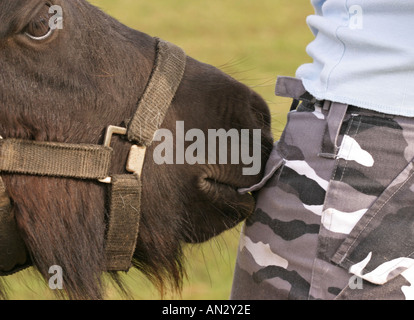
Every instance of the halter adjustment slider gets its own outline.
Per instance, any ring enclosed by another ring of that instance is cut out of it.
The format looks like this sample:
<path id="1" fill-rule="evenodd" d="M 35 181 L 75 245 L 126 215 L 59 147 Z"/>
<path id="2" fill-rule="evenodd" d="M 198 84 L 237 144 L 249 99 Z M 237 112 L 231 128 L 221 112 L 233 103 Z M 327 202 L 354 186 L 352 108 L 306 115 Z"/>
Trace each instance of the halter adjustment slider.
<path id="1" fill-rule="evenodd" d="M 107 128 L 104 140 L 103 146 L 107 147 L 111 147 L 112 138 L 114 134 L 121 135 L 125 136 L 127 133 L 127 129 L 125 128 L 111 125 L 107 127 Z M 97 180 L 102 183 L 109 184 L 112 182 L 112 178 L 108 176 L 107 178 L 102 179 Z"/>

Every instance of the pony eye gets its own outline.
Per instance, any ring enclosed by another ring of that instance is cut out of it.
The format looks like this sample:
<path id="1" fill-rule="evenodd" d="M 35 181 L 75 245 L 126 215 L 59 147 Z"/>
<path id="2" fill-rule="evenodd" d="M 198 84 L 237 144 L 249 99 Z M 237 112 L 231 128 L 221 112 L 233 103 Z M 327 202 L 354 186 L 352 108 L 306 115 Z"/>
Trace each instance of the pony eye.
<path id="1" fill-rule="evenodd" d="M 52 34 L 53 30 L 49 26 L 49 21 L 52 16 L 49 12 L 50 5 L 45 4 L 35 17 L 29 23 L 24 30 L 25 35 L 34 40 L 43 40 L 47 38 Z"/>

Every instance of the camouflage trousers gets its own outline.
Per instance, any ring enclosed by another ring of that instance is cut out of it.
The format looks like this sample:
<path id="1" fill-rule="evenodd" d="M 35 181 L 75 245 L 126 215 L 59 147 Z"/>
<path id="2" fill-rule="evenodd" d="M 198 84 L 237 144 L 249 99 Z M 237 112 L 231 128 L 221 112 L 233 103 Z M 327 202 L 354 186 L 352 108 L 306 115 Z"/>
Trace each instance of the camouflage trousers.
<path id="1" fill-rule="evenodd" d="M 340 299 L 414 299 L 414 119 L 383 114 L 329 101 L 317 101 L 308 95 L 298 79 L 279 78 L 277 91 L 279 95 L 301 100 L 299 107 L 288 114 L 288 122 L 280 140 L 275 145 L 266 167 L 265 177 L 259 184 L 240 192 L 257 192 L 257 206 L 255 212 L 247 221 L 242 232 L 232 291 L 231 299 L 321 299 L 325 300 Z"/>

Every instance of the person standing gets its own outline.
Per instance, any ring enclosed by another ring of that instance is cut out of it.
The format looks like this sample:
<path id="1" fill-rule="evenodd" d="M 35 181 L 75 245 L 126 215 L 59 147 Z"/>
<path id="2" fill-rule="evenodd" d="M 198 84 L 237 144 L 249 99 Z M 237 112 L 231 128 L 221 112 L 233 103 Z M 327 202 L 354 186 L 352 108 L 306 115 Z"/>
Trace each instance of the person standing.
<path id="1" fill-rule="evenodd" d="M 307 22 L 316 38 L 306 48 L 313 62 L 298 67 L 295 78 L 278 77 L 275 94 L 294 99 L 286 127 L 279 141 L 275 143 L 262 182 L 240 192 L 257 192 L 256 212 L 247 220 L 242 232 L 231 294 L 231 299 L 324 299 L 414 299 L 414 293 L 414 122 L 414 38 L 411 34 L 414 26 L 414 2 L 410 0 L 312 0 L 316 13 L 308 17 Z"/>

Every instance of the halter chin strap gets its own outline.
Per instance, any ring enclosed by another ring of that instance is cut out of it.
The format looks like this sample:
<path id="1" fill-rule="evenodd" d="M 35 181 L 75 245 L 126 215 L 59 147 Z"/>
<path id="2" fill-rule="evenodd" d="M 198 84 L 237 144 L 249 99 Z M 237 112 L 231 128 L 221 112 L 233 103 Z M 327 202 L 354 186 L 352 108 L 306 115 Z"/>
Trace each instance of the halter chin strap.
<path id="1" fill-rule="evenodd" d="M 182 49 L 166 41 L 156 39 L 157 43 L 155 64 L 147 86 L 138 104 L 137 110 L 127 128 L 112 126 L 107 127 L 104 145 L 72 144 L 11 139 L 0 139 L 0 172 L 68 178 L 87 180 L 96 180 L 109 185 L 110 200 L 109 205 L 109 218 L 105 245 L 106 271 L 127 271 L 131 266 L 132 257 L 136 247 L 141 211 L 141 178 L 146 149 L 152 144 L 155 133 L 160 127 L 170 106 L 183 77 L 186 65 L 186 55 Z M 0 198 L 8 200 L 0 203 L 0 231 L 7 230 L 6 237 L 0 234 L 0 275 L 13 272 L 24 263 L 18 252 L 22 242 L 17 233 L 14 217 L 10 218 L 11 212 L 11 206 L 2 180 L 0 177 Z M 110 145 L 113 134 L 126 136 L 132 145 L 126 167 L 131 174 L 117 175 L 110 175 L 109 171 L 111 165 L 113 150 Z M 14 238 L 9 234 L 14 234 Z"/>

